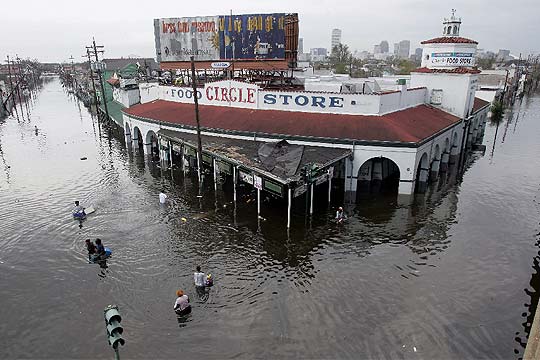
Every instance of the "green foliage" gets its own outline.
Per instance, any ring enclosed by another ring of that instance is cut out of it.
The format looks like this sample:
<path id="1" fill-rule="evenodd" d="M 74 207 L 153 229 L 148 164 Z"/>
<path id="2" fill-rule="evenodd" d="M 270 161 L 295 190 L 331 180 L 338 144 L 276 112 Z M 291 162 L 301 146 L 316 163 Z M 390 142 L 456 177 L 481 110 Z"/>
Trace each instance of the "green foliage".
<path id="1" fill-rule="evenodd" d="M 398 66 L 399 70 L 397 72 L 398 75 L 406 75 L 410 74 L 413 70 L 417 68 L 416 64 L 412 61 L 404 59 L 402 59 L 398 62 Z"/>
<path id="2" fill-rule="evenodd" d="M 492 67 L 495 62 L 495 56 L 489 56 L 489 57 L 477 59 L 477 65 L 479 68 L 486 69 L 492 69 Z"/>
<path id="3" fill-rule="evenodd" d="M 339 64 L 348 64 L 349 62 L 351 57 L 351 53 L 347 45 L 340 43 L 338 45 L 334 46 L 334 47 L 329 58 L 330 63 L 334 66 L 336 66 Z"/>
<path id="4" fill-rule="evenodd" d="M 497 101 L 492 104 L 490 111 L 491 111 L 491 123 L 499 125 L 502 121 L 504 113 L 504 105 L 500 102 Z"/>
<path id="5" fill-rule="evenodd" d="M 346 68 L 346 64 L 342 63 L 339 63 L 335 65 L 335 73 L 340 74 L 344 74 L 348 73 L 348 69 Z"/>

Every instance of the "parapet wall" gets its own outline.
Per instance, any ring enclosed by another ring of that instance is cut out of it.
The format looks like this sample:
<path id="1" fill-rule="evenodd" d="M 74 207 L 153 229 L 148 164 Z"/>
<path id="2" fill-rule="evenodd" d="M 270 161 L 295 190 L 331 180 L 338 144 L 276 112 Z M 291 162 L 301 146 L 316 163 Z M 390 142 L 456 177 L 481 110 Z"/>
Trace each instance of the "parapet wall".
<path id="1" fill-rule="evenodd" d="M 363 115 L 381 115 L 423 104 L 426 97 L 426 88 L 407 89 L 403 88 L 399 90 L 390 92 L 370 94 L 351 94 L 327 92 L 293 91 L 264 90 L 253 84 L 231 80 L 216 82 L 206 83 L 203 88 L 198 88 L 197 93 L 199 104 L 207 105 L 250 108 L 262 110 L 274 110 L 300 112 L 325 113 Z M 183 103 L 193 103 L 193 89 L 188 87 L 165 86 L 154 83 L 140 83 L 140 89 L 141 103 L 146 103 L 158 99 Z"/>

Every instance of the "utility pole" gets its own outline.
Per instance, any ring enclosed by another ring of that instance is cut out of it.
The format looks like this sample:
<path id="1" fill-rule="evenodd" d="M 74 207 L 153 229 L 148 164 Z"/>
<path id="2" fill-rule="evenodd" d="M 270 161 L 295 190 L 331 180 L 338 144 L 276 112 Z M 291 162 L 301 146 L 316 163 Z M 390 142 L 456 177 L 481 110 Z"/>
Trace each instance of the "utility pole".
<path id="1" fill-rule="evenodd" d="M 202 153 L 202 148 L 200 128 L 200 124 L 198 102 L 195 67 L 194 56 L 191 56 L 191 69 L 192 81 L 193 95 L 195 107 L 195 114 L 197 126 L 197 142 L 198 148 L 197 153 L 198 169 L 199 191 L 199 196 L 203 195 L 202 194 Z"/>
<path id="2" fill-rule="evenodd" d="M 108 110 L 107 104 L 105 96 L 105 93 L 101 70 L 101 66 L 99 63 L 98 52 L 104 53 L 104 50 L 96 50 L 99 49 L 97 48 L 102 49 L 105 47 L 100 45 L 97 46 L 93 37 L 93 45 L 88 47 L 89 46 L 85 47 L 92 50 L 95 57 L 96 65 L 96 69 L 99 78 L 102 95 L 102 99 L 105 111 L 105 114 L 108 122 L 110 120 Z"/>
<path id="3" fill-rule="evenodd" d="M 20 92 L 21 87 L 22 77 L 22 73 L 20 63 L 20 59 L 16 53 L 15 63 L 13 60 L 12 62 L 13 64 L 17 64 L 17 73 L 18 75 L 17 80 L 18 80 L 16 85 L 17 93 L 19 100 L 19 104 L 21 112 L 21 116 L 24 121 L 24 113 L 22 104 L 21 91 Z"/>
<path id="4" fill-rule="evenodd" d="M 21 113 L 22 111 L 22 101 L 21 97 L 20 92 L 21 74 L 21 69 L 17 61 L 13 61 L 12 59 L 12 63 L 15 64 L 17 64 L 16 84 L 17 94 L 19 99 L 19 103 L 21 106 Z M 17 54 L 15 60 L 19 60 L 19 58 Z"/>
<path id="5" fill-rule="evenodd" d="M 14 100 L 15 95 L 14 94 L 13 84 L 12 80 L 11 67 L 10 62 L 9 55 L 7 55 L 7 59 L 8 69 L 9 78 L 11 94 Z"/>
<path id="6" fill-rule="evenodd" d="M 94 77 L 93 72 L 91 60 L 90 50 L 88 48 L 86 49 L 87 53 L 88 62 L 90 70 L 90 75 L 93 91 L 94 100 L 96 105 L 97 106 L 98 106 L 98 102 L 97 95 L 95 87 Z"/>
<path id="7" fill-rule="evenodd" d="M 72 85 L 73 87 L 73 83 L 75 87 L 75 91 L 77 88 L 77 84 L 75 76 L 74 58 L 72 54 L 69 59 L 71 60 L 72 70 L 72 80 L 71 78 Z"/>

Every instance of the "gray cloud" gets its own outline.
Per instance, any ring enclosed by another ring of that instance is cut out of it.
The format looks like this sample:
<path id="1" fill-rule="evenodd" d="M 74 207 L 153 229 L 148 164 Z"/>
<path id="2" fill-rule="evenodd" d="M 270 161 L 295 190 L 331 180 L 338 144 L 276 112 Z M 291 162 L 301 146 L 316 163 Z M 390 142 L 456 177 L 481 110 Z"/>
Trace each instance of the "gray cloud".
<path id="1" fill-rule="evenodd" d="M 442 18 L 449 15 L 451 6 L 458 10 L 457 15 L 463 18 L 462 35 L 479 41 L 479 47 L 492 50 L 508 47 L 514 54 L 540 52 L 540 41 L 537 35 L 540 31 L 540 25 L 536 17 L 540 11 L 540 2 L 536 0 L 515 0 L 510 3 L 502 0 L 455 0 L 449 3 L 443 3 L 431 0 L 382 0 L 318 1 L 298 0 L 294 2 L 284 0 L 262 1 L 213 1 L 198 2 L 174 1 L 146 2 L 140 5 L 132 1 L 95 0 L 90 2 L 80 2 L 56 0 L 46 1 L 14 1 L 2 5 L 3 18 L 0 24 L 0 59 L 5 60 L 7 54 L 40 59 L 42 61 L 65 61 L 72 55 L 78 59 L 84 52 L 84 46 L 90 44 L 93 35 L 98 42 L 106 46 L 106 57 L 115 57 L 131 55 L 154 56 L 154 47 L 152 18 L 228 14 L 232 8 L 233 13 L 298 12 L 300 20 L 300 36 L 304 38 L 304 50 L 313 47 L 329 47 L 331 29 L 337 27 L 343 29 L 343 41 L 353 49 L 372 51 L 373 45 L 383 40 L 388 40 L 390 44 L 408 38 L 413 49 L 423 40 L 440 35 Z"/>

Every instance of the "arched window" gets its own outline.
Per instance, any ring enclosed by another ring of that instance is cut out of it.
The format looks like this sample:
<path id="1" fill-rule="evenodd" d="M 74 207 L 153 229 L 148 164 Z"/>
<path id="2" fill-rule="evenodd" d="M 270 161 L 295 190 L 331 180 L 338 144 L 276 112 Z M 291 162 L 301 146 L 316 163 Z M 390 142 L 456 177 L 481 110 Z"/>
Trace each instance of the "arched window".
<path id="1" fill-rule="evenodd" d="M 446 35 L 446 25 L 443 29 L 443 35 Z"/>
<path id="2" fill-rule="evenodd" d="M 450 35 L 451 33 L 451 26 L 448 26 L 447 30 L 447 34 Z"/>
<path id="3" fill-rule="evenodd" d="M 457 25 L 454 25 L 453 34 L 455 35 L 458 33 L 457 28 L 458 30 Z"/>

